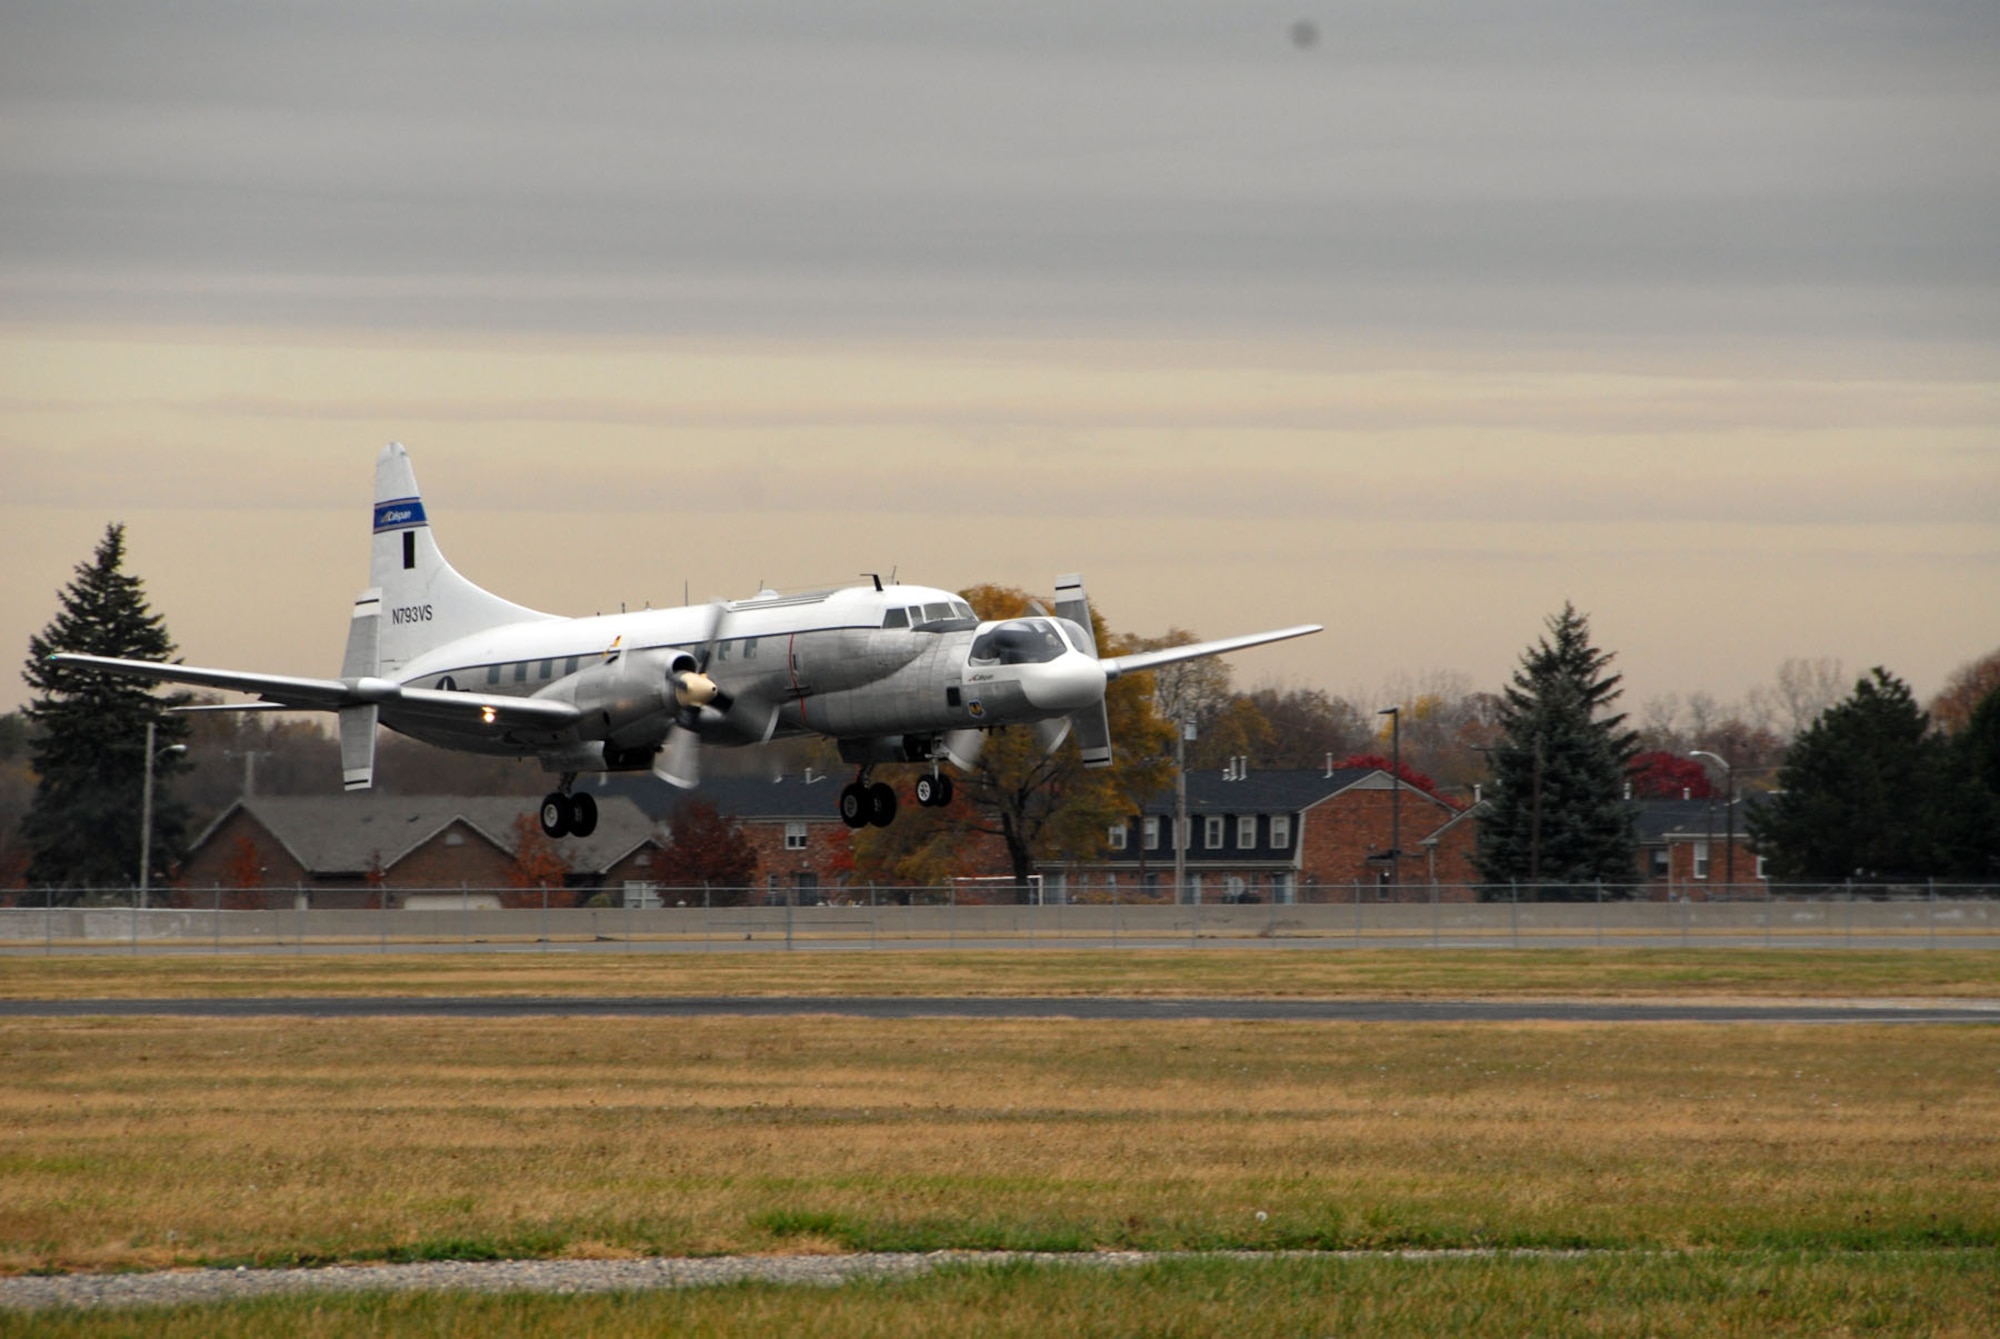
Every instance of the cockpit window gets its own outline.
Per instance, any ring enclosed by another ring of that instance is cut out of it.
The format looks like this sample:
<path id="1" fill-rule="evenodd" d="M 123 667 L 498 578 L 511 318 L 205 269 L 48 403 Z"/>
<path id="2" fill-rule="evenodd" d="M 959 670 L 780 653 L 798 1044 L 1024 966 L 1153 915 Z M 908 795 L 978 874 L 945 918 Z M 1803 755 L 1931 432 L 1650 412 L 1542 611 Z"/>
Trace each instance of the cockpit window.
<path id="1" fill-rule="evenodd" d="M 937 602 L 924 605 L 922 609 L 924 622 L 931 623 L 945 621 L 954 617 L 949 602 Z"/>
<path id="2" fill-rule="evenodd" d="M 901 607 L 887 609 L 882 626 L 884 628 L 905 628 L 909 626 L 909 621 L 907 610 Z"/>
<path id="3" fill-rule="evenodd" d="M 1011 665 L 1049 662 L 1057 658 L 1068 649 L 1063 639 L 1048 621 L 1040 619 L 1020 619 L 997 624 L 975 639 L 969 653 L 970 663 Z"/>
<path id="4" fill-rule="evenodd" d="M 976 620 L 976 614 L 969 604 L 961 601 L 953 601 L 952 607 L 956 616 L 961 619 Z"/>

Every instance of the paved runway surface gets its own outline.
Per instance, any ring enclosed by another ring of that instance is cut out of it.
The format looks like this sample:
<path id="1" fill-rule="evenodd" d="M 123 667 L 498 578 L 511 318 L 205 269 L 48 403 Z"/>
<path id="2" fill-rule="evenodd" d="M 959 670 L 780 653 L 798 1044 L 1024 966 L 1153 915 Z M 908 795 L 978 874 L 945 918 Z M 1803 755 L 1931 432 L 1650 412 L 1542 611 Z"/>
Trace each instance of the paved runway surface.
<path id="1" fill-rule="evenodd" d="M 174 1017 L 429 1018 L 795 1016 L 823 1015 L 885 1020 L 929 1018 L 995 1019 L 1072 1019 L 1096 1021 L 1201 1020 L 1321 1022 L 1644 1022 L 1872 1024 L 1959 1023 L 2000 1024 L 2000 1000 L 1957 1003 L 1828 1000 L 1707 1003 L 1534 1000 L 1492 1001 L 1154 997 L 856 997 L 852 996 L 482 997 L 389 996 L 173 999 L 0 1000 L 0 1017 Z"/>

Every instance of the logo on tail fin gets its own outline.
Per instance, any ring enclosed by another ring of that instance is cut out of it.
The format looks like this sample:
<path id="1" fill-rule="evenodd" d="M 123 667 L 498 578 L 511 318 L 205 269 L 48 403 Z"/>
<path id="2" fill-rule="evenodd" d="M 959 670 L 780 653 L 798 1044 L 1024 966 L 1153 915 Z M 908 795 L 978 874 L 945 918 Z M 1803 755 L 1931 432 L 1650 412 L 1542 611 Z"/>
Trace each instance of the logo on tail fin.
<path id="1" fill-rule="evenodd" d="M 428 524 L 421 498 L 412 497 L 377 504 L 374 513 L 374 532 L 379 533 L 421 527 Z"/>

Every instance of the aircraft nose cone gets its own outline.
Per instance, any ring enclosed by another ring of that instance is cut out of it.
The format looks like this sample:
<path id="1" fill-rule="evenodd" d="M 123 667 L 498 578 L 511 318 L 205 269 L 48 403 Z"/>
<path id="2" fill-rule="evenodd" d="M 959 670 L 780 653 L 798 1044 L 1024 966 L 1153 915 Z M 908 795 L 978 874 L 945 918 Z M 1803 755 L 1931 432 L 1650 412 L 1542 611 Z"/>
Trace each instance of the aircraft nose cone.
<path id="1" fill-rule="evenodd" d="M 1032 667 L 1032 672 L 1022 675 L 1022 687 L 1029 701 L 1040 710 L 1068 712 L 1095 705 L 1103 697 L 1107 676 L 1096 658 L 1069 651 L 1053 661 Z"/>

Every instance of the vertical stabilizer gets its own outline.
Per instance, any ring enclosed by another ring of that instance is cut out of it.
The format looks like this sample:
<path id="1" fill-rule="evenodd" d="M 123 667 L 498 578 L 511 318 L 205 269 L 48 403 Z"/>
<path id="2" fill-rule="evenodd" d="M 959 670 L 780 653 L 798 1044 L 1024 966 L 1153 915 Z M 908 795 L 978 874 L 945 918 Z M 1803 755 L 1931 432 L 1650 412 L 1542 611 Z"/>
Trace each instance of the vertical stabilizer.
<path id="1" fill-rule="evenodd" d="M 433 536 L 406 449 L 399 443 L 390 443 L 377 458 L 370 585 L 381 590 L 375 673 L 392 677 L 401 667 L 433 647 L 497 626 L 552 617 L 495 596 L 462 577 L 444 558 Z"/>

